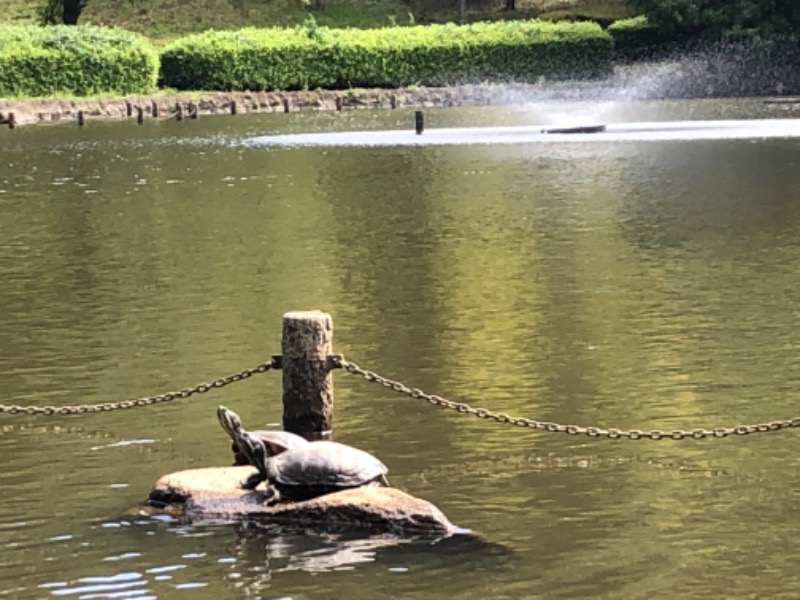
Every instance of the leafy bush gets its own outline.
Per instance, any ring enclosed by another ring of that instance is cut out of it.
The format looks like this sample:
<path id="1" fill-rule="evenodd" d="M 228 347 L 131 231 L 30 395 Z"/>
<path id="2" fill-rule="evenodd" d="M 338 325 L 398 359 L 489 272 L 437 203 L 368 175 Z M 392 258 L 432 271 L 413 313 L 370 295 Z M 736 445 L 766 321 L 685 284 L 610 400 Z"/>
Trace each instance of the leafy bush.
<path id="1" fill-rule="evenodd" d="M 145 37 L 122 30 L 87 26 L 62 26 L 46 27 L 24 26 L 2 26 L 0 30 L 0 96 L 49 96 L 59 94 L 86 96 L 101 93 L 115 93 L 122 94 L 151 92 L 155 87 L 158 74 L 158 54 Z"/>
<path id="2" fill-rule="evenodd" d="M 727 33 L 753 30 L 765 36 L 788 34 L 793 35 L 800 25 L 800 11 L 795 0 L 628 0 L 634 8 L 647 16 L 650 23 L 664 31 L 689 33 L 706 37 L 718 37 Z"/>
<path id="3" fill-rule="evenodd" d="M 613 39 L 617 57 L 631 60 L 654 59 L 663 58 L 669 55 L 685 53 L 691 40 L 687 34 L 672 32 L 653 26 L 647 17 L 643 15 L 616 21 L 609 26 L 607 30 Z"/>
<path id="4" fill-rule="evenodd" d="M 706 55 L 729 61 L 748 62 L 753 70 L 769 69 L 773 63 L 800 65 L 800 34 L 766 34 L 756 29 L 727 31 L 723 32 L 706 31 L 701 34 L 696 31 L 676 31 L 653 25 L 646 15 L 615 21 L 607 30 L 613 39 L 617 57 L 632 60 L 664 58 L 670 56 L 691 56 Z"/>
<path id="5" fill-rule="evenodd" d="M 617 36 L 622 36 L 633 33 L 650 30 L 652 27 L 645 15 L 641 15 L 617 20 L 607 27 L 607 30 L 617 42 Z"/>
<path id="6" fill-rule="evenodd" d="M 618 20 L 611 24 L 607 29 L 613 40 L 616 52 L 623 55 L 634 55 L 662 41 L 660 31 L 651 25 L 645 15 Z"/>
<path id="7" fill-rule="evenodd" d="M 164 85 L 178 89 L 235 90 L 283 90 L 308 88 L 395 87 L 414 85 L 444 85 L 486 81 L 535 81 L 541 78 L 560 79 L 597 76 L 608 72 L 613 45 L 611 37 L 594 23 L 549 23 L 537 21 L 512 21 L 456 26 L 451 24 L 362 30 L 320 28 L 311 20 L 294 29 L 245 29 L 233 32 L 210 31 L 181 38 L 165 48 L 161 55 L 161 75 Z"/>

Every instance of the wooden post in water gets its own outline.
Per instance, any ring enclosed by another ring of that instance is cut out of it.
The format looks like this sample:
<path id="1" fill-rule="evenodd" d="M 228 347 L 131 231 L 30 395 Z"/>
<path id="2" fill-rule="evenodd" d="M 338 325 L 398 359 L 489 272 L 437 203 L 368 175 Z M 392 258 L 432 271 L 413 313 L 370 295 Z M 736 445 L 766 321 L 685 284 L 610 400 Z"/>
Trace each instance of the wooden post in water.
<path id="1" fill-rule="evenodd" d="M 141 125 L 144 121 L 144 110 L 142 106 L 138 105 L 134 108 L 136 108 L 137 118 L 137 123 Z"/>
<path id="2" fill-rule="evenodd" d="M 16 125 L 16 121 L 15 114 L 14 112 L 9 112 L 6 120 L 8 125 L 9 129 L 14 129 Z"/>
<path id="3" fill-rule="evenodd" d="M 424 117 L 423 112 L 418 110 L 419 111 L 415 111 L 415 129 L 417 135 L 421 135 L 424 130 Z"/>
<path id="4" fill-rule="evenodd" d="M 283 417 L 284 429 L 312 440 L 327 437 L 332 428 L 333 404 L 333 381 L 330 372 L 329 357 L 332 353 L 333 324 L 331 315 L 320 311 L 287 312 L 283 317 L 282 347 Z"/>
<path id="5" fill-rule="evenodd" d="M 183 119 L 183 107 L 181 103 L 176 103 L 176 120 L 178 121 L 182 121 Z"/>
<path id="6" fill-rule="evenodd" d="M 151 103 L 151 113 L 153 118 L 158 118 L 159 116 L 159 107 L 158 103 L 154 100 L 152 100 Z"/>
<path id="7" fill-rule="evenodd" d="M 283 105 L 284 113 L 289 113 L 290 111 L 290 107 L 288 98 L 284 98 L 283 101 Z"/>
<path id="8" fill-rule="evenodd" d="M 78 126 L 83 126 L 85 123 L 85 117 L 84 112 L 83 110 L 79 110 L 77 114 L 77 122 Z"/>

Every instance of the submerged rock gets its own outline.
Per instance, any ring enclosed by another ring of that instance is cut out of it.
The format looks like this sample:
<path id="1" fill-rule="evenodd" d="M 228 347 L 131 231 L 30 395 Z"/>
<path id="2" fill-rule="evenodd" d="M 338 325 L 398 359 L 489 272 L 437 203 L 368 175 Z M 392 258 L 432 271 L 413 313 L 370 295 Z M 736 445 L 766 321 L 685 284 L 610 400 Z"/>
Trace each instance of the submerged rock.
<path id="1" fill-rule="evenodd" d="M 289 502 L 268 506 L 263 504 L 264 492 L 243 490 L 238 483 L 253 471 L 252 467 L 218 467 L 186 470 L 164 476 L 157 481 L 149 495 L 148 504 L 174 513 L 178 512 L 191 519 L 255 519 L 276 523 L 315 525 L 324 528 L 358 527 L 391 532 L 428 533 L 434 535 L 448 535 L 464 531 L 453 525 L 437 507 L 428 502 L 391 487 L 365 487 L 345 490 L 300 502 Z"/>

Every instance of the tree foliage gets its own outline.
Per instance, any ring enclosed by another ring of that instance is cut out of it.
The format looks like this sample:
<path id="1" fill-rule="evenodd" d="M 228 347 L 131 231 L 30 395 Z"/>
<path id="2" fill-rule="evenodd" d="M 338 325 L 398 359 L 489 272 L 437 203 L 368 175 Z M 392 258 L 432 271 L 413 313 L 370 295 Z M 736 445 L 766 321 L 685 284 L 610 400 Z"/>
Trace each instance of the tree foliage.
<path id="1" fill-rule="evenodd" d="M 660 29 L 669 31 L 716 35 L 744 32 L 757 33 L 768 35 L 794 33 L 800 32 L 800 2 L 796 0 L 628 0 L 635 9 L 643 13 L 651 24 Z"/>

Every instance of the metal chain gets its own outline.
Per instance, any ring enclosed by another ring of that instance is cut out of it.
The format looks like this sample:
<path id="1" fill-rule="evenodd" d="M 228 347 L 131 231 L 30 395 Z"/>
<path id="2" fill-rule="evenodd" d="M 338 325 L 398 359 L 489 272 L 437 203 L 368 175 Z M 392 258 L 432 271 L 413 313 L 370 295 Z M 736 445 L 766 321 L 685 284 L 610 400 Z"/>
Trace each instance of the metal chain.
<path id="1" fill-rule="evenodd" d="M 185 399 L 197 394 L 202 394 L 212 390 L 224 387 L 232 383 L 247 379 L 255 374 L 264 373 L 275 368 L 274 358 L 255 367 L 246 369 L 228 376 L 217 379 L 210 383 L 201 383 L 193 387 L 165 393 L 159 395 L 143 397 L 125 401 L 86 405 L 48 406 L 38 406 L 0 405 L 0 413 L 36 415 L 66 415 L 105 412 L 122 409 L 126 409 L 163 403 L 178 399 Z"/>
<path id="2" fill-rule="evenodd" d="M 592 438 L 627 439 L 670 440 L 722 438 L 732 435 L 743 435 L 776 431 L 792 428 L 800 428 L 800 417 L 752 425 L 742 425 L 731 427 L 719 427 L 710 429 L 700 428 L 689 430 L 650 430 L 605 428 L 568 425 L 522 417 L 514 417 L 502 412 L 494 412 L 484 408 L 475 408 L 465 403 L 451 401 L 436 395 L 427 394 L 421 390 L 409 387 L 401 383 L 379 375 L 374 372 L 363 369 L 339 355 L 331 357 L 334 365 L 370 381 L 411 397 L 423 400 L 433 405 L 454 410 L 457 412 L 516 426 L 551 432 L 565 433 L 569 435 L 585 435 Z"/>

